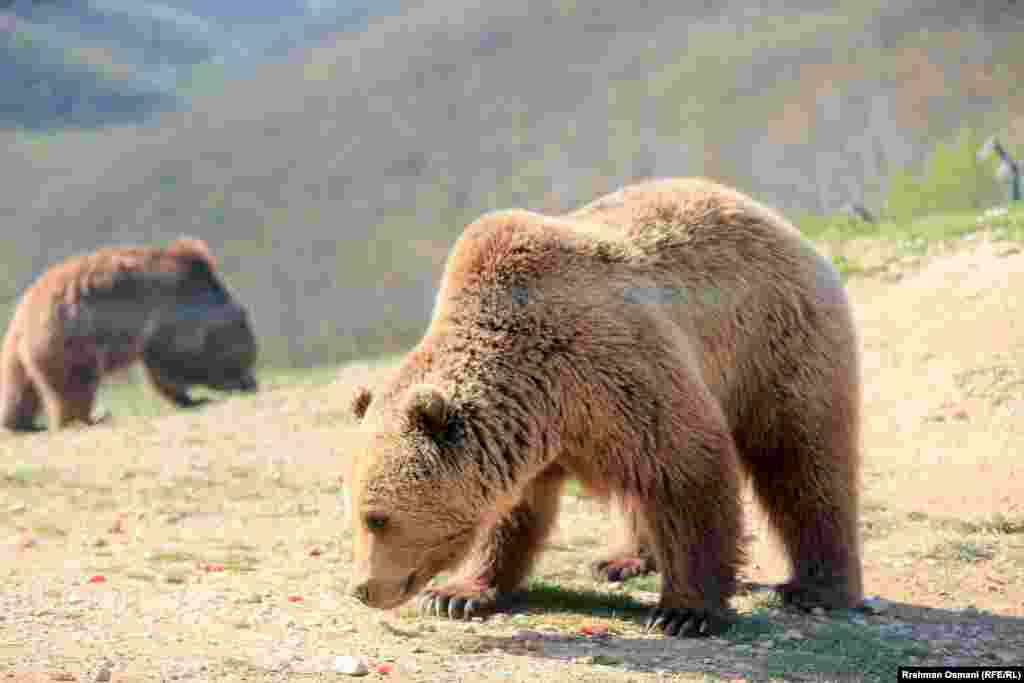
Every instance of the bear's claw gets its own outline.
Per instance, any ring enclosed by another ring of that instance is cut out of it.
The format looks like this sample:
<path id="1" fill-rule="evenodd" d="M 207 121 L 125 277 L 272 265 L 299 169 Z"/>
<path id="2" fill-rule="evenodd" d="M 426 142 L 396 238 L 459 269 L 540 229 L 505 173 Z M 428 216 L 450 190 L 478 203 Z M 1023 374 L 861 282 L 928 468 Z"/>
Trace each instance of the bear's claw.
<path id="1" fill-rule="evenodd" d="M 493 612 L 496 606 L 496 601 L 492 591 L 472 592 L 453 589 L 439 588 L 425 590 L 417 600 L 418 611 L 421 616 L 433 616 L 455 620 L 467 620 Z"/>
<path id="2" fill-rule="evenodd" d="M 707 637 L 723 631 L 728 625 L 725 620 L 707 610 L 697 609 L 655 608 L 651 613 L 646 624 L 646 632 L 660 631 L 668 636 L 691 637 Z"/>

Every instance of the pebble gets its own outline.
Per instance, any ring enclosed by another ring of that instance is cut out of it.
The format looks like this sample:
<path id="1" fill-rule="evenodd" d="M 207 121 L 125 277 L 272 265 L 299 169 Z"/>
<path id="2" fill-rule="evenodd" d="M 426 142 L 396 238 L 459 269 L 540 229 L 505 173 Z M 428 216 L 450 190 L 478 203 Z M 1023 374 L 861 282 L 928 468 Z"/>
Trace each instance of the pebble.
<path id="1" fill-rule="evenodd" d="M 349 656 L 336 656 L 332 667 L 335 672 L 351 676 L 364 676 L 368 674 L 369 670 L 365 662 L 360 658 Z"/>
<path id="2" fill-rule="evenodd" d="M 187 582 L 188 578 L 188 573 L 183 570 L 170 570 L 164 576 L 164 582 L 171 584 L 183 584 Z"/>
<path id="3" fill-rule="evenodd" d="M 112 672 L 112 664 L 106 661 L 99 669 L 96 674 L 94 679 L 95 683 L 106 683 L 111 680 Z"/>
<path id="4" fill-rule="evenodd" d="M 869 614 L 885 614 L 889 609 L 889 603 L 878 596 L 873 596 L 875 597 L 865 599 L 861 604 L 861 609 Z"/>
<path id="5" fill-rule="evenodd" d="M 825 609 L 821 607 L 814 607 L 811 611 L 811 613 L 815 616 L 824 616 L 826 613 Z"/>

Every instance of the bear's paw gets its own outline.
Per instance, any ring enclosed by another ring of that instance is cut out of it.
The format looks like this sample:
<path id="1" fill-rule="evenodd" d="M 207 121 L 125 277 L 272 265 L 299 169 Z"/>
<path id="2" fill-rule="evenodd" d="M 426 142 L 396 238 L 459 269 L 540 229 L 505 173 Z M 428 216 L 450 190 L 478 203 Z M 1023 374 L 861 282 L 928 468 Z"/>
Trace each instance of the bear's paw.
<path id="1" fill-rule="evenodd" d="M 730 622 L 724 615 L 707 609 L 658 607 L 651 611 L 646 624 L 646 632 L 660 631 L 667 636 L 690 637 L 706 637 L 722 633 L 729 628 Z"/>
<path id="2" fill-rule="evenodd" d="M 425 589 L 417 599 L 418 612 L 422 616 L 433 616 L 455 620 L 469 620 L 475 617 L 482 617 L 499 610 L 499 594 L 496 588 L 469 581 L 461 582 L 456 581 L 442 586 Z"/>

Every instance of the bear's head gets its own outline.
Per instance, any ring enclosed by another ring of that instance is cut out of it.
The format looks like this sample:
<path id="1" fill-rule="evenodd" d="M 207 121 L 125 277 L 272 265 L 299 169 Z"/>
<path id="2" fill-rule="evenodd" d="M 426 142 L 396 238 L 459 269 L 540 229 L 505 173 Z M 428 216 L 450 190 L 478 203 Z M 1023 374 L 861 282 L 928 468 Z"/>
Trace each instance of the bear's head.
<path id="1" fill-rule="evenodd" d="M 399 606 L 420 591 L 436 575 L 457 565 L 470 549 L 480 525 L 482 487 L 471 458 L 465 452 L 465 441 L 458 410 L 438 387 L 421 384 L 375 396 L 366 388 L 358 390 L 350 406 L 358 423 L 343 480 L 346 511 L 353 531 L 354 573 L 349 588 L 351 594 L 369 606 L 385 609 Z"/>

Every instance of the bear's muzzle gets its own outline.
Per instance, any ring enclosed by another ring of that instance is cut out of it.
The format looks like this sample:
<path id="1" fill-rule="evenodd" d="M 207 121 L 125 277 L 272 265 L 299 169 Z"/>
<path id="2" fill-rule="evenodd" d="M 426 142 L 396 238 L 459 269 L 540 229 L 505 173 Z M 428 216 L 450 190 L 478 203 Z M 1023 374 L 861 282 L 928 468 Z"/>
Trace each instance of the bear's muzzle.
<path id="1" fill-rule="evenodd" d="M 406 602 L 412 595 L 416 582 L 417 572 L 413 571 L 397 585 L 381 585 L 380 581 L 354 579 L 350 584 L 348 590 L 349 595 L 360 601 L 363 605 L 385 609 L 396 607 Z"/>

